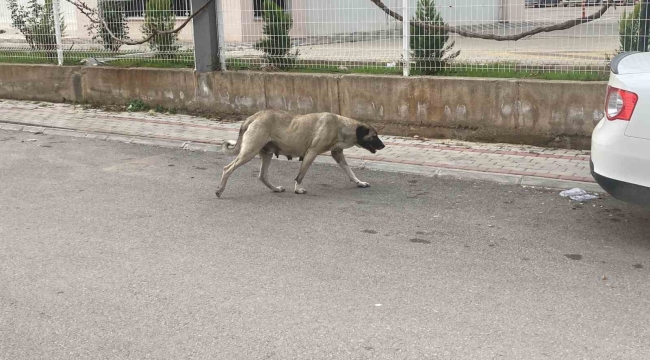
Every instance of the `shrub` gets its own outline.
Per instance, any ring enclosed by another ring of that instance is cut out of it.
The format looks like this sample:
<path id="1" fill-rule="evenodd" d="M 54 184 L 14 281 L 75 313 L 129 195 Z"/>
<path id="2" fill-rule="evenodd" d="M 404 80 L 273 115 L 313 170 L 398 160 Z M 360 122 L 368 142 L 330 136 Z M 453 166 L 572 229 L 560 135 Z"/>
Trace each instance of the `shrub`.
<path id="1" fill-rule="evenodd" d="M 449 41 L 449 36 L 448 31 L 442 30 L 435 30 L 424 27 L 416 26 L 411 26 L 410 31 L 410 46 L 415 64 L 415 68 L 420 70 L 423 74 L 432 74 L 444 68 L 445 64 L 455 58 L 460 54 L 460 50 L 453 51 L 455 41 Z M 428 23 L 434 25 L 445 25 L 444 21 L 436 9 L 434 0 L 419 0 L 417 4 L 416 13 L 413 20 Z"/>
<path id="2" fill-rule="evenodd" d="M 264 52 L 269 63 L 280 68 L 285 68 L 294 64 L 297 57 L 298 53 L 290 54 L 291 46 L 291 39 L 289 33 L 293 25 L 293 20 L 291 14 L 287 13 L 273 0 L 265 0 L 263 4 L 262 18 L 264 22 L 263 29 L 263 33 L 265 37 L 255 44 L 255 48 Z"/>
<path id="3" fill-rule="evenodd" d="M 52 59 L 56 58 L 56 52 L 57 48 L 54 18 L 54 13 L 52 5 L 52 0 L 45 0 L 45 4 L 40 4 L 35 0 L 29 0 L 26 8 L 18 5 L 17 0 L 8 0 L 8 6 L 11 13 L 12 26 L 19 30 L 23 35 L 32 50 L 38 50 L 45 51 L 47 57 Z M 61 36 L 64 36 L 65 27 L 64 18 L 60 15 Z"/>
<path id="4" fill-rule="evenodd" d="M 142 26 L 142 31 L 147 37 L 154 33 L 154 29 L 157 31 L 169 31 L 174 30 L 176 22 L 176 18 L 172 8 L 171 0 L 147 0 L 144 16 L 144 23 Z M 178 36 L 177 32 L 172 34 L 159 34 L 154 36 L 149 42 L 150 49 L 158 53 L 159 57 L 168 58 L 174 58 L 181 45 L 177 45 Z"/>

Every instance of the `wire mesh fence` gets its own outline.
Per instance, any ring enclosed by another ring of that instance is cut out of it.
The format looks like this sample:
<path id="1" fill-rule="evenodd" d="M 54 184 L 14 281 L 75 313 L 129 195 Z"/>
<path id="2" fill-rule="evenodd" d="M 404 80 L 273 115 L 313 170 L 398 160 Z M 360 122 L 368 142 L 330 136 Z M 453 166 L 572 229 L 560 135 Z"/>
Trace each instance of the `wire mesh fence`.
<path id="1" fill-rule="evenodd" d="M 401 22 L 388 15 L 371 0 L 269 0 L 291 16 L 290 32 L 291 48 L 287 53 L 295 55 L 296 64 L 307 64 L 311 67 L 370 67 L 399 68 L 405 64 L 405 54 L 412 71 L 426 73 L 449 69 L 478 69 L 491 70 L 510 69 L 560 71 L 564 70 L 603 71 L 607 66 L 611 57 L 618 53 L 626 38 L 630 48 L 634 47 L 633 41 L 638 37 L 638 8 L 633 1 L 618 1 L 618 6 L 609 8 L 600 19 L 564 30 L 542 33 L 516 41 L 499 41 L 461 36 L 448 31 L 409 26 L 406 34 Z M 590 3 L 573 0 L 386 0 L 384 4 L 390 9 L 408 19 L 453 27 L 457 29 L 479 34 L 509 35 L 588 16 L 600 9 L 600 0 L 586 0 Z M 226 25 L 227 54 L 229 58 L 253 67 L 271 65 L 279 55 L 266 52 L 258 46 L 260 39 L 283 36 L 264 31 L 263 26 L 271 21 L 265 18 L 261 1 L 224 0 L 223 8 L 229 21 Z M 637 16 L 627 22 L 621 18 L 629 18 L 633 9 L 637 9 Z M 409 45 L 408 55 L 404 51 L 404 41 Z M 628 29 L 619 34 L 621 25 Z"/>
<path id="2" fill-rule="evenodd" d="M 576 19 L 585 19 L 602 8 L 602 0 L 254 0 L 218 0 L 221 13 L 227 68 L 286 68 L 371 71 L 402 72 L 405 66 L 413 73 L 472 70 L 487 71 L 496 70 L 601 72 L 607 69 L 610 59 L 620 51 L 641 49 L 644 18 L 637 0 L 616 0 L 616 6 L 609 7 L 599 19 L 558 31 L 544 32 L 515 41 L 502 41 L 458 35 L 458 31 L 491 36 L 507 36 Z M 29 62 L 56 61 L 60 49 L 66 64 L 90 61 L 114 63 L 125 60 L 192 64 L 193 58 L 194 36 L 191 23 L 176 34 L 156 35 L 143 44 L 129 45 L 115 39 L 140 40 L 151 34 L 151 29 L 174 30 L 193 12 L 190 0 L 89 0 L 85 3 L 106 25 L 94 23 L 68 0 L 0 0 L 0 39 L 0 61 Z M 404 25 L 399 15 L 412 22 Z M 59 17 L 53 16 L 58 2 Z M 424 23 L 435 26 L 418 26 Z"/>
<path id="3" fill-rule="evenodd" d="M 163 31 L 176 28 L 192 11 L 188 0 L 88 0 L 83 3 L 94 12 L 95 18 L 103 20 L 107 26 L 93 22 L 72 3 L 65 0 L 0 0 L 0 30 L 5 30 L 0 36 L 0 61 L 36 63 L 47 62 L 58 62 L 57 49 L 61 48 L 63 64 L 77 64 L 81 62 L 101 63 L 125 60 L 185 62 L 191 64 L 193 60 L 193 35 L 191 25 L 185 27 L 177 34 L 156 35 L 149 41 L 142 44 L 130 45 L 123 42 L 137 40 L 147 37 L 154 28 Z M 59 16 L 55 16 L 57 8 Z"/>

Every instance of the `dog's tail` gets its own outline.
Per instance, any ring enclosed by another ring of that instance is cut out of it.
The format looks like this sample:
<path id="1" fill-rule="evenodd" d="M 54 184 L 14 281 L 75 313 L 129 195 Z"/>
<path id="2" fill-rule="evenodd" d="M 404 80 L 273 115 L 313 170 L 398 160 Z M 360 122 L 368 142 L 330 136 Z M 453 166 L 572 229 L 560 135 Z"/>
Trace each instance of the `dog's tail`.
<path id="1" fill-rule="evenodd" d="M 242 138 L 248 126 L 248 120 L 241 125 L 238 138 L 236 142 L 231 140 L 225 140 L 222 144 L 222 152 L 228 156 L 236 156 L 240 153 Z"/>
<path id="2" fill-rule="evenodd" d="M 240 144 L 238 140 L 237 142 L 230 140 L 224 140 L 221 147 L 223 153 L 228 156 L 235 156 L 239 154 L 240 148 Z"/>

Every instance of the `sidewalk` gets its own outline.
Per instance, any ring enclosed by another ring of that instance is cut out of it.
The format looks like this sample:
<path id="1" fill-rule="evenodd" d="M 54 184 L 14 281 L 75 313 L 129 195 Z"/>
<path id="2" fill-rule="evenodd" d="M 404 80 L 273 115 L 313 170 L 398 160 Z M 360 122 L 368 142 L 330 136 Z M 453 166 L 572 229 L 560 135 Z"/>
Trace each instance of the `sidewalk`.
<path id="1" fill-rule="evenodd" d="M 494 181 L 507 184 L 536 186 L 561 189 L 580 187 L 589 191 L 603 192 L 591 176 L 589 170 L 589 152 L 515 145 L 474 143 L 450 140 L 430 140 L 388 136 L 381 136 L 387 147 L 373 155 L 359 147 L 344 151 L 351 166 L 375 170 L 392 171 L 455 178 Z M 0 100 L 0 129 L 7 130 L 93 138 L 131 143 L 181 148 L 198 151 L 220 151 L 220 145 L 224 139 L 237 139 L 239 123 L 213 120 L 189 115 L 173 115 L 154 113 L 109 112 L 96 109 L 86 109 L 77 105 L 5 100 Z M 318 162 L 335 164 L 330 156 L 320 156 Z"/>

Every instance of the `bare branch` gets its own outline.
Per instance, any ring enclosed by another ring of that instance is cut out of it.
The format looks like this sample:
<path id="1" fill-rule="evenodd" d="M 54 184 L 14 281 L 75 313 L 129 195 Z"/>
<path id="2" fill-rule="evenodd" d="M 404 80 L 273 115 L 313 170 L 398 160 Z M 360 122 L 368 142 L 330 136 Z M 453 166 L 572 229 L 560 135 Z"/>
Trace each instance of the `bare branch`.
<path id="1" fill-rule="evenodd" d="M 599 10 L 591 15 L 583 18 L 579 18 L 552 25 L 532 29 L 518 34 L 508 35 L 501 35 L 478 33 L 463 30 L 458 27 L 446 25 L 436 25 L 421 21 L 412 20 L 409 22 L 411 26 L 427 28 L 433 30 L 441 30 L 460 35 L 465 37 L 486 39 L 500 41 L 514 41 L 540 33 L 569 29 L 578 25 L 590 22 L 600 18 L 608 9 L 612 5 L 611 0 L 605 2 Z M 399 21 L 403 21 L 403 16 L 389 9 L 381 0 L 369 0 L 390 16 Z"/>
<path id="2" fill-rule="evenodd" d="M 180 32 L 190 21 L 210 5 L 215 0 L 209 0 L 201 7 L 184 21 L 179 27 L 173 30 L 165 31 L 159 31 L 154 28 L 150 30 L 153 32 L 147 37 L 138 41 L 131 41 L 119 38 L 115 36 L 103 18 L 96 13 L 97 12 L 81 1 L 71 0 L 65 0 L 73 5 L 94 24 L 100 24 L 114 40 L 123 44 L 130 45 L 137 45 L 145 43 L 152 39 L 155 35 L 174 34 Z"/>

